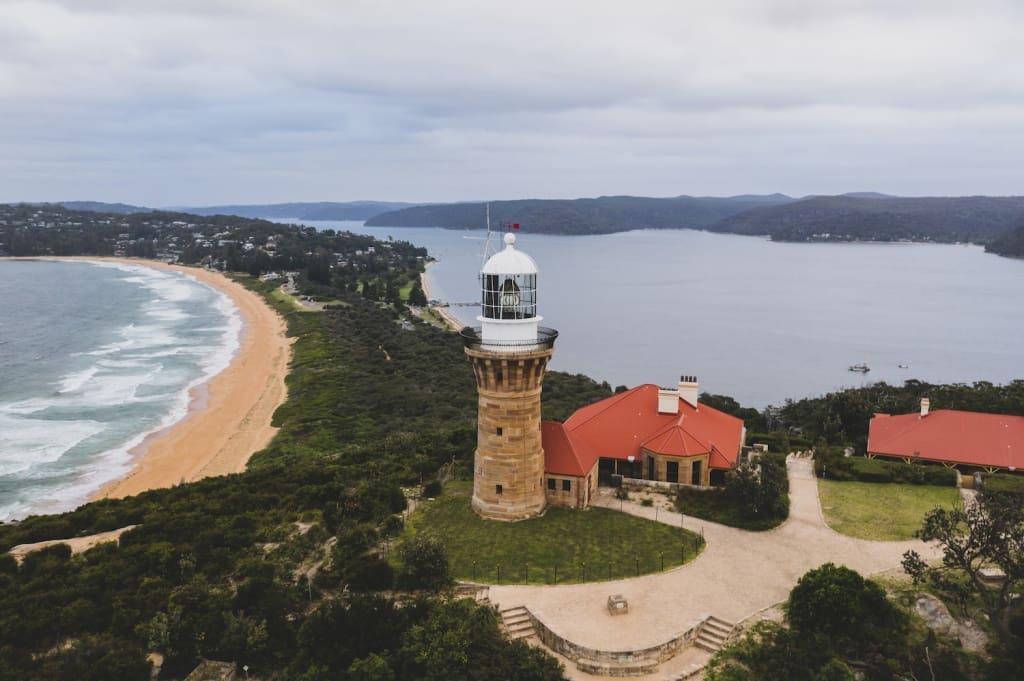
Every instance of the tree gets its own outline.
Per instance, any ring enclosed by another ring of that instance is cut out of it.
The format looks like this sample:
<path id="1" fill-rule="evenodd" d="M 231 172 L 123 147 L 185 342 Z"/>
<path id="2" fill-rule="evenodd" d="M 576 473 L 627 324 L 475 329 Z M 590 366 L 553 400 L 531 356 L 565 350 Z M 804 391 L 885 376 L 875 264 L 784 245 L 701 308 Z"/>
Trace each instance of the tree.
<path id="1" fill-rule="evenodd" d="M 804 638 L 816 640 L 820 646 L 843 655 L 863 656 L 866 652 L 880 646 L 904 625 L 902 616 L 887 599 L 884 590 L 875 582 L 865 579 L 857 572 L 845 567 L 828 563 L 805 574 L 791 592 L 786 611 L 788 622 L 795 633 Z"/>
<path id="2" fill-rule="evenodd" d="M 962 580 L 966 579 L 967 587 L 977 598 L 1004 643 L 1011 648 L 1019 646 L 1022 639 L 1010 628 L 1015 602 L 1011 598 L 1024 578 L 1024 505 L 1017 494 L 988 492 L 978 496 L 977 501 L 951 509 L 937 508 L 929 511 L 917 536 L 926 541 L 938 541 L 942 549 L 942 565 L 930 566 L 915 550 L 904 553 L 903 568 L 918 583 L 927 582 L 944 591 L 956 592 Z M 1006 576 L 998 585 L 990 585 L 983 580 L 981 572 L 985 567 L 998 567 Z"/>
<path id="3" fill-rule="evenodd" d="M 410 305 L 419 306 L 426 306 L 428 302 L 419 279 L 416 279 L 414 282 L 409 294 L 408 301 Z"/>
<path id="4" fill-rule="evenodd" d="M 398 552 L 402 565 L 399 575 L 400 584 L 407 588 L 437 590 L 445 587 L 450 583 L 448 559 L 445 547 L 437 539 L 421 536 L 414 536 L 404 542 Z"/>

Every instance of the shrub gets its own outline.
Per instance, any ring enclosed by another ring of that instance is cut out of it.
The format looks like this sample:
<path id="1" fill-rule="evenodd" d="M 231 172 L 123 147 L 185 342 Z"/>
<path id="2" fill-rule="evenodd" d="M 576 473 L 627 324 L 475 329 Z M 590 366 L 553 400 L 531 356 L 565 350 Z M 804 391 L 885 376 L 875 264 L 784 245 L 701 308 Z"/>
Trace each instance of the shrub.
<path id="1" fill-rule="evenodd" d="M 644 507 L 652 507 L 653 505 L 653 499 L 647 498 L 646 498 L 641 501 L 641 505 Z"/>
<path id="2" fill-rule="evenodd" d="M 1009 474 L 989 474 L 983 476 L 983 488 L 984 492 L 998 492 L 1024 495 L 1024 476 Z"/>
<path id="3" fill-rule="evenodd" d="M 415 536 L 406 540 L 399 549 L 399 558 L 402 564 L 399 574 L 399 583 L 403 588 L 414 589 L 439 590 L 450 584 L 448 556 L 445 547 L 441 542 L 429 537 Z"/>
<path id="4" fill-rule="evenodd" d="M 856 481 L 874 483 L 896 483 L 941 486 L 955 486 L 957 481 L 957 472 L 937 464 L 915 462 L 908 464 L 901 461 L 878 459 L 869 459 L 865 457 L 843 457 L 833 451 L 816 458 L 815 465 L 817 474 L 837 481 Z"/>
<path id="5" fill-rule="evenodd" d="M 428 498 L 434 498 L 440 496 L 443 491 L 443 486 L 441 482 L 437 480 L 432 480 L 424 485 L 423 491 L 423 495 Z"/>

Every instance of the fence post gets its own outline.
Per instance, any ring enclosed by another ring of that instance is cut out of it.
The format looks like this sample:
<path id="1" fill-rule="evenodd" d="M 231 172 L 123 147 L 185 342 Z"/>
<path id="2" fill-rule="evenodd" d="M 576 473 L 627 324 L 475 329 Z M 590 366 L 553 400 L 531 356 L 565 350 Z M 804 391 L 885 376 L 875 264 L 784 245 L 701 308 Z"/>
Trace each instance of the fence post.
<path id="1" fill-rule="evenodd" d="M 636 574 L 638 577 L 640 573 L 639 564 L 639 557 L 635 555 L 635 562 Z"/>
<path id="2" fill-rule="evenodd" d="M 581 582 L 585 582 L 586 580 L 586 562 L 584 561 L 585 562 L 581 562 Z"/>
<path id="3" fill-rule="evenodd" d="M 609 560 L 607 566 L 608 567 L 608 571 L 607 575 L 609 580 L 611 579 L 612 567 L 611 568 L 612 564 Z"/>
<path id="4" fill-rule="evenodd" d="M 660 570 L 664 572 L 664 552 L 659 552 L 660 562 Z"/>
<path id="5" fill-rule="evenodd" d="M 500 583 L 501 579 L 501 565 L 497 563 L 496 568 L 497 573 L 497 577 L 496 581 Z"/>
<path id="6" fill-rule="evenodd" d="M 557 586 L 558 580 L 558 567 L 556 564 L 554 567 L 554 584 L 556 584 Z"/>
<path id="7" fill-rule="evenodd" d="M 475 581 L 477 577 L 477 562 L 475 559 L 472 563 L 472 572 L 473 580 Z"/>
<path id="8" fill-rule="evenodd" d="M 524 582 L 528 582 L 529 580 L 529 564 L 528 561 L 525 565 L 524 576 Z"/>

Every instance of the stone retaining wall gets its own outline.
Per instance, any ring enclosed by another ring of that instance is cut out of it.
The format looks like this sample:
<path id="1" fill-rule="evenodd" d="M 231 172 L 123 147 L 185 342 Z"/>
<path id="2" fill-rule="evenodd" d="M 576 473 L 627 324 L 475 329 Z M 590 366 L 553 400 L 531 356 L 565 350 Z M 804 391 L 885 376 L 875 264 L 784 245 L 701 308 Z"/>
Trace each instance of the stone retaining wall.
<path id="1" fill-rule="evenodd" d="M 698 633 L 703 623 L 703 619 L 690 628 L 662 644 L 639 650 L 627 651 L 614 651 L 600 650 L 580 645 L 566 639 L 553 631 L 527 609 L 528 616 L 533 624 L 536 635 L 549 648 L 571 660 L 590 673 L 607 676 L 625 676 L 649 673 L 656 670 L 657 664 L 670 659 L 691 643 Z"/>

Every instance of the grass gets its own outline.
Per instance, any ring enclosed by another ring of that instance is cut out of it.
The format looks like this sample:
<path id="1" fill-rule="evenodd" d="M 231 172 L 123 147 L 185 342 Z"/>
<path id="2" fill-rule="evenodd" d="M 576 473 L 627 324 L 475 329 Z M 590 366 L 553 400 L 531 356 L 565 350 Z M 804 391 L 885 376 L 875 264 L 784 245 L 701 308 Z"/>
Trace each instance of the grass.
<path id="1" fill-rule="evenodd" d="M 295 297 L 288 294 L 281 288 L 276 288 L 268 294 L 271 299 L 289 306 L 295 311 L 310 312 L 311 310 L 300 303 Z"/>
<path id="2" fill-rule="evenodd" d="M 617 579 L 666 570 L 681 564 L 684 550 L 686 560 L 693 560 L 700 538 L 696 533 L 602 508 L 575 510 L 550 507 L 543 517 L 512 523 L 482 520 L 470 509 L 471 483 L 449 483 L 442 496 L 423 505 L 410 519 L 407 532 L 427 534 L 440 540 L 447 547 L 452 578 L 488 583 L 529 583 L 538 584 L 571 583 Z"/>
<path id="3" fill-rule="evenodd" d="M 844 482 L 819 480 L 819 492 L 822 508 L 827 524 L 836 531 L 852 537 L 873 540 L 904 540 L 913 538 L 913 533 L 920 528 L 926 512 L 938 506 L 951 507 L 959 500 L 959 491 L 952 487 L 884 483 Z"/>
<path id="4" fill-rule="evenodd" d="M 676 508 L 685 515 L 692 516 L 729 526 L 750 531 L 764 531 L 776 527 L 786 520 L 788 514 L 780 516 L 762 516 L 751 518 L 744 516 L 739 505 L 720 490 L 695 490 L 684 488 L 679 490 L 676 500 Z"/>

